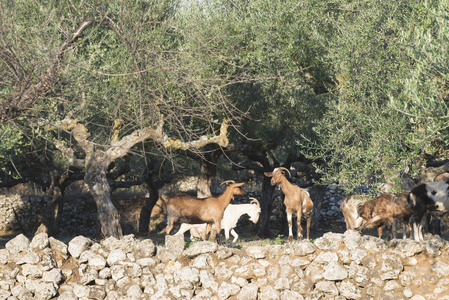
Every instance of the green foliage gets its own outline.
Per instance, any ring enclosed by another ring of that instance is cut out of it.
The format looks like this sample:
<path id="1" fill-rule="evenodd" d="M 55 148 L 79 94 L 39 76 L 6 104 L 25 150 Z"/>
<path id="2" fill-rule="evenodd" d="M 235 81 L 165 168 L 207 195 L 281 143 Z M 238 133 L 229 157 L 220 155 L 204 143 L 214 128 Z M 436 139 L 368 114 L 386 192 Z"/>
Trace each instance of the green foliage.
<path id="1" fill-rule="evenodd" d="M 440 140 L 441 144 L 447 145 L 447 106 L 444 98 L 448 85 L 448 68 L 447 51 L 449 26 L 447 20 L 449 15 L 447 7 L 440 1 L 357 1 L 330 1 L 323 13 L 329 32 L 321 32 L 326 43 L 327 54 L 322 58 L 331 65 L 338 85 L 338 91 L 327 105 L 326 113 L 323 118 L 314 128 L 318 140 L 309 140 L 308 146 L 313 157 L 321 159 L 323 163 L 320 167 L 325 172 L 324 182 L 344 182 L 356 185 L 369 182 L 374 185 L 389 181 L 398 183 L 402 174 L 409 171 L 414 159 L 425 154 L 435 155 L 430 146 L 435 139 Z"/>
<path id="2" fill-rule="evenodd" d="M 241 119 L 240 133 L 264 144 L 278 147 L 280 156 L 290 152 L 298 152 L 298 147 L 294 142 L 301 134 L 310 130 L 310 123 L 322 115 L 324 106 L 325 96 L 315 94 L 310 85 L 321 84 L 330 78 L 319 56 L 324 50 L 313 31 L 309 18 L 314 12 L 305 8 L 306 4 L 299 5 L 297 1 L 259 1 L 200 1 L 188 2 L 179 13 L 187 29 L 195 28 L 197 33 L 195 37 L 205 35 L 200 41 L 210 39 L 209 47 L 215 49 L 228 49 L 225 55 L 207 60 L 205 70 L 237 79 L 237 84 L 228 85 L 225 91 L 231 95 L 233 102 L 238 109 L 248 112 L 249 118 Z M 239 133 L 232 136 L 232 141 L 248 142 Z M 195 42 L 191 47 L 197 47 Z"/>
<path id="3" fill-rule="evenodd" d="M 24 137 L 22 133 L 15 127 L 9 124 L 0 125 L 0 171 L 8 171 L 5 166 L 10 162 L 14 160 L 17 156 L 21 155 L 25 148 L 29 143 Z"/>
<path id="4" fill-rule="evenodd" d="M 277 235 L 275 239 L 267 239 L 263 240 L 264 243 L 272 245 L 282 245 L 286 243 L 285 236 L 281 235 Z"/>
<path id="5" fill-rule="evenodd" d="M 164 130 L 177 137 L 186 140 L 213 133 L 223 118 L 232 119 L 240 132 L 233 132 L 232 141 L 246 142 L 246 137 L 273 147 L 279 160 L 291 153 L 307 150 L 310 157 L 316 158 L 316 167 L 324 173 L 323 182 L 343 182 L 354 186 L 368 182 L 375 185 L 388 181 L 398 182 L 403 173 L 411 172 L 412 162 L 419 156 L 445 156 L 449 141 L 448 127 L 449 75 L 449 12 L 446 2 L 437 0 L 425 1 L 342 0 L 274 1 L 263 0 L 247 1 L 137 1 L 113 2 L 76 0 L 63 5 L 58 1 L 8 1 L 2 8 L 2 38 L 18 59 L 16 73 L 5 60 L 0 60 L 0 105 L 9 101 L 24 87 L 35 84 L 47 71 L 60 47 L 85 20 L 98 20 L 67 50 L 58 66 L 58 79 L 50 92 L 13 124 L 0 127 L 0 167 L 23 152 L 29 144 L 43 153 L 49 149 L 45 141 L 63 140 L 66 145 L 74 145 L 73 137 L 62 131 L 45 133 L 42 127 L 43 121 L 54 122 L 71 115 L 86 126 L 97 147 L 106 148 L 112 136 L 111 125 L 119 117 L 125 121 L 120 137 L 144 126 L 155 125 L 162 114 L 165 120 Z M 62 157 L 53 156 L 53 160 L 59 168 L 67 168 Z M 164 153 L 160 148 L 151 148 L 153 154 Z M 137 145 L 132 151 L 140 152 L 143 145 Z"/>

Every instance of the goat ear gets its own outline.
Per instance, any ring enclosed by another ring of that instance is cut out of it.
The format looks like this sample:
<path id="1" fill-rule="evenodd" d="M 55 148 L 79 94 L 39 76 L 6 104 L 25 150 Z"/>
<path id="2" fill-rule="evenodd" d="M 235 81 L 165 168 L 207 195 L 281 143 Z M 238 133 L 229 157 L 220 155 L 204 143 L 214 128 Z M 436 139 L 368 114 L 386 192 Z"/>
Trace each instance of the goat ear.
<path id="1" fill-rule="evenodd" d="M 271 172 L 264 172 L 264 175 L 268 177 L 272 177 L 273 175 L 273 173 Z"/>

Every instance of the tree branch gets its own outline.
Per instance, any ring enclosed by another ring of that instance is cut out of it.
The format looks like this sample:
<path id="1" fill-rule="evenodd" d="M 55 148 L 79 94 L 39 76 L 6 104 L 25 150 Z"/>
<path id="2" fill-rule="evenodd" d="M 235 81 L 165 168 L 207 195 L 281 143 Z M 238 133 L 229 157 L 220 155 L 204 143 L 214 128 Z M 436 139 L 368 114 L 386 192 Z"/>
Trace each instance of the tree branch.
<path id="1" fill-rule="evenodd" d="M 37 82 L 33 83 L 32 78 L 36 74 L 26 75 L 26 72 L 20 72 L 20 77 L 15 92 L 11 93 L 4 104 L 0 108 L 0 120 L 12 119 L 18 116 L 23 111 L 33 106 L 36 101 L 47 94 L 52 88 L 57 81 L 59 65 L 67 49 L 73 45 L 73 44 L 94 21 L 86 21 L 74 32 L 70 38 L 66 40 L 56 52 L 53 57 L 50 65 L 47 69 L 45 73 L 40 76 Z M 8 57 L 9 65 L 16 71 L 19 69 L 20 63 L 17 58 L 10 53 L 7 48 L 1 47 L 1 54 Z"/>
<path id="2" fill-rule="evenodd" d="M 225 148 L 228 144 L 227 132 L 228 124 L 226 118 L 222 123 L 220 129 L 220 134 L 212 136 L 201 136 L 198 140 L 186 142 L 176 139 L 169 138 L 167 134 L 163 131 L 163 120 L 161 119 L 155 128 L 147 127 L 137 130 L 119 140 L 118 141 L 117 122 L 114 122 L 114 136 L 112 140 L 111 146 L 107 149 L 105 153 L 110 163 L 116 159 L 125 156 L 133 146 L 148 139 L 161 144 L 166 148 L 178 149 L 185 150 L 194 148 L 198 149 L 208 144 L 215 143 Z M 77 159 L 73 149 L 67 147 L 61 142 L 57 142 L 56 146 L 67 159 L 70 165 L 76 167 L 85 167 L 92 156 L 94 152 L 94 143 L 88 140 L 90 135 L 86 127 L 75 119 L 71 119 L 70 117 L 66 117 L 65 119 L 59 122 L 45 126 L 46 130 L 60 129 L 72 133 L 75 139 L 86 154 L 85 160 Z"/>

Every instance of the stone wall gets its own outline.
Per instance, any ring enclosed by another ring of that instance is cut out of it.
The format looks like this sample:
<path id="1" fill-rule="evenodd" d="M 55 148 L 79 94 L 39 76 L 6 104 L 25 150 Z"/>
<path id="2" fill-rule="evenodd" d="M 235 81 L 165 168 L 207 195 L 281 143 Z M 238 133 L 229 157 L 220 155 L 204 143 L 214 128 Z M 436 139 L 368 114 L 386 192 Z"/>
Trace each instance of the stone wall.
<path id="1" fill-rule="evenodd" d="M 164 246 L 157 246 L 150 240 L 139 240 L 129 235 L 120 240 L 110 238 L 97 242 L 79 235 L 66 244 L 48 236 L 44 233 L 36 235 L 31 241 L 23 235 L 18 235 L 6 244 L 6 248 L 0 250 L 0 299 L 181 299 L 235 299 L 239 300 L 298 299 L 449 299 L 449 243 L 436 236 L 426 235 L 424 243 L 410 240 L 394 240 L 387 242 L 372 236 L 362 236 L 353 230 L 343 234 L 327 233 L 314 241 L 295 241 L 284 245 L 262 244 L 246 244 L 242 249 L 226 248 L 211 242 L 196 242 L 186 249 L 183 236 L 168 236 Z"/>
<path id="2" fill-rule="evenodd" d="M 6 231 L 27 230 L 36 226 L 40 220 L 42 213 L 49 198 L 44 196 L 24 196 L 17 194 L 10 194 L 8 195 L 0 195 L 0 231 Z"/>

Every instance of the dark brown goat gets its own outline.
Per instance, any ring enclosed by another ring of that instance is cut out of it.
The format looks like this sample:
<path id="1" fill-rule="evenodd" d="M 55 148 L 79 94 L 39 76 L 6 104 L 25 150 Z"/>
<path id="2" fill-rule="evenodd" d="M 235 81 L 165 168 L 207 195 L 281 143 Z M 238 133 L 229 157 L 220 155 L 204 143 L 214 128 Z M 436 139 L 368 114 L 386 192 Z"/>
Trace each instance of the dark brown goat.
<path id="1" fill-rule="evenodd" d="M 360 206 L 359 211 L 359 216 L 367 222 L 355 230 L 360 231 L 378 226 L 379 239 L 382 237 L 382 226 L 386 223 L 391 229 L 389 235 L 389 239 L 396 235 L 393 231 L 393 226 L 394 218 L 402 220 L 404 224 L 409 225 L 406 227 L 410 228 L 409 223 L 409 219 L 412 215 L 413 211 L 409 206 L 407 202 L 407 198 L 410 192 L 406 191 L 407 192 L 401 192 L 394 195 L 387 193 L 378 196 Z"/>
<path id="2" fill-rule="evenodd" d="M 293 237 L 292 226 L 292 211 L 296 212 L 297 220 L 297 239 L 301 241 L 303 237 L 302 233 L 301 220 L 303 214 L 307 222 L 307 239 L 309 239 L 310 226 L 313 208 L 314 205 L 307 191 L 294 184 L 290 183 L 285 176 L 284 170 L 290 174 L 286 168 L 280 167 L 274 169 L 273 172 L 264 172 L 265 176 L 271 177 L 271 184 L 274 185 L 279 184 L 279 186 L 282 190 L 285 196 L 284 203 L 285 204 L 289 229 L 289 235 L 288 240 L 291 241 Z"/>
<path id="3" fill-rule="evenodd" d="M 207 223 L 207 227 L 203 239 L 210 231 L 213 223 L 218 233 L 221 231 L 221 219 L 222 221 L 224 211 L 235 195 L 243 195 L 244 191 L 240 187 L 245 183 L 235 183 L 232 181 L 221 195 L 217 197 L 210 197 L 205 199 L 201 199 L 185 194 L 179 193 L 172 195 L 163 195 L 160 197 L 166 205 L 167 215 L 167 226 L 165 230 L 166 234 L 170 233 L 173 227 L 174 222 L 193 224 Z"/>

